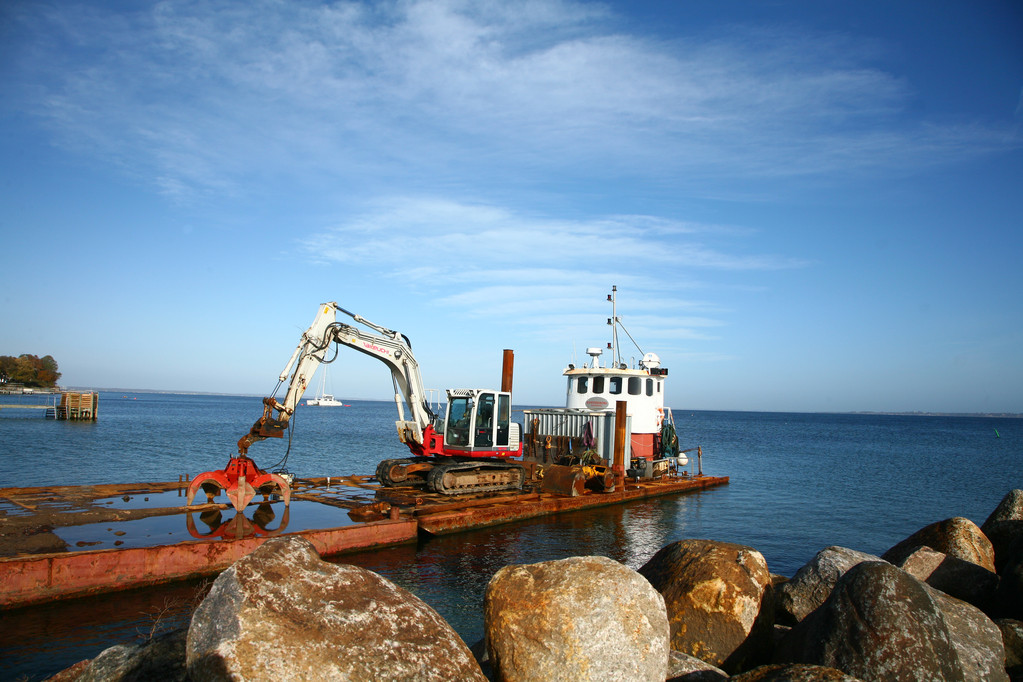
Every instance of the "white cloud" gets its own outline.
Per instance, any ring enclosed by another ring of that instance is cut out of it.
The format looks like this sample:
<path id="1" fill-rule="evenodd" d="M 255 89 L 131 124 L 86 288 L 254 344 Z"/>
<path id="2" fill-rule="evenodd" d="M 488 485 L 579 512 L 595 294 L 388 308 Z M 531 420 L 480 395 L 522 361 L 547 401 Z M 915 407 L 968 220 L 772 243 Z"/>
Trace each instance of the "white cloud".
<path id="1" fill-rule="evenodd" d="M 647 177 L 692 187 L 703 182 L 857 171 L 864 168 L 913 165 L 1005 146 L 999 130 L 920 123 L 900 118 L 910 96 L 905 82 L 867 63 L 876 48 L 845 39 L 773 31 L 723 33 L 714 39 L 686 36 L 670 42 L 622 32 L 608 9 L 588 3 L 536 1 L 511 5 L 496 2 L 284 3 L 261 0 L 241 3 L 163 2 L 150 7 L 116 14 L 83 4 L 23 12 L 14 72 L 34 87 L 22 89 L 20 102 L 48 120 L 64 142 L 150 175 L 155 183 L 170 193 L 256 191 L 269 176 L 325 177 L 360 187 L 398 182 L 484 184 L 540 184 L 568 173 L 577 178 Z"/>

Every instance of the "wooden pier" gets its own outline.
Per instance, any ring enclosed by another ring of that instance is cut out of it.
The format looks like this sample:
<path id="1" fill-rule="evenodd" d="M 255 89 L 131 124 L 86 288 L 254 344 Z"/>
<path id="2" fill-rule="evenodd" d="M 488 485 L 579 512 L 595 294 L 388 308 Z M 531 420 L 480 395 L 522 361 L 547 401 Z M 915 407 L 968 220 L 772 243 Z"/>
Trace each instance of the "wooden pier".
<path id="1" fill-rule="evenodd" d="M 99 396 L 97 392 L 64 392 L 59 393 L 59 402 L 57 393 L 14 393 L 4 394 L 0 399 L 0 410 L 7 409 L 18 409 L 43 410 L 46 418 L 58 420 L 85 421 L 95 421 L 97 417 Z M 13 401 L 14 397 L 18 397 L 18 401 Z"/>

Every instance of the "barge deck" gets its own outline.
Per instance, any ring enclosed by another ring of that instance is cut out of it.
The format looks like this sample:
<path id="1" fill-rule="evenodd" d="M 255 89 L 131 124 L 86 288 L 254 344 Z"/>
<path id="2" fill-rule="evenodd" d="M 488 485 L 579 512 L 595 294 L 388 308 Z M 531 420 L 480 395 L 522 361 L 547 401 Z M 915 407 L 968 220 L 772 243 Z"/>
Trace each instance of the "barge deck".
<path id="1" fill-rule="evenodd" d="M 589 508 L 614 505 L 651 497 L 678 494 L 728 484 L 728 477 L 681 475 L 627 482 L 615 492 L 570 496 L 541 491 L 536 485 L 517 492 L 453 498 L 409 488 L 383 488 L 370 476 L 321 477 L 295 480 L 290 505 L 271 499 L 249 505 L 246 515 L 236 513 L 230 505 L 213 503 L 184 506 L 187 482 L 0 489 L 0 569 L 5 577 L 0 588 L 0 610 L 62 599 L 147 586 L 216 574 L 272 536 L 288 534 L 307 537 L 324 557 L 414 541 L 420 533 L 442 535 Z"/>

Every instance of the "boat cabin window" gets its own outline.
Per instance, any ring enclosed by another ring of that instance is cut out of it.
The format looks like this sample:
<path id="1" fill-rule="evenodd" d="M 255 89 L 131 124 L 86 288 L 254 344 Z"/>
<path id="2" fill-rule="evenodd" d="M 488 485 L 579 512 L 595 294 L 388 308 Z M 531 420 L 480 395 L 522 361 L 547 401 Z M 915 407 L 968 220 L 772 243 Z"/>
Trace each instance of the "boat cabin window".
<path id="1" fill-rule="evenodd" d="M 621 394 L 622 390 L 622 377 L 611 377 L 609 380 L 609 393 L 613 395 Z"/>
<path id="2" fill-rule="evenodd" d="M 496 446 L 508 446 L 511 420 L 511 400 L 509 395 L 498 395 L 498 408 L 497 435 Z"/>
<path id="3" fill-rule="evenodd" d="M 604 377 L 598 376 L 593 378 L 593 394 L 602 394 L 604 391 Z"/>
<path id="4" fill-rule="evenodd" d="M 649 378 L 646 381 L 646 396 L 653 396 L 654 393 L 653 388 L 654 380 Z"/>
<path id="5" fill-rule="evenodd" d="M 587 383 L 587 377 L 579 377 L 577 384 L 577 393 L 581 394 L 585 394 L 588 390 Z"/>
<path id="6" fill-rule="evenodd" d="M 637 377 L 629 377 L 628 386 L 628 391 L 629 395 L 640 395 L 642 392 L 642 382 L 641 378 Z"/>

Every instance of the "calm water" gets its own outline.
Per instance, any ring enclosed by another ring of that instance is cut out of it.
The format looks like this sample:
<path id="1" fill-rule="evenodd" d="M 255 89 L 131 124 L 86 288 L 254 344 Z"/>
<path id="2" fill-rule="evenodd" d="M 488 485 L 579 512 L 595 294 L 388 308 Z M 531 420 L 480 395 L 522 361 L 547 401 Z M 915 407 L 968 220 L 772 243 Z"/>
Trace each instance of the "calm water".
<path id="1" fill-rule="evenodd" d="M 925 524 L 960 515 L 981 524 L 1010 488 L 1023 488 L 1023 420 L 989 418 L 676 411 L 682 446 L 703 446 L 705 473 L 732 477 L 728 486 L 689 495 L 570 514 L 452 536 L 420 540 L 419 544 L 344 556 L 341 560 L 377 571 L 416 594 L 443 615 L 470 645 L 483 636 L 482 601 L 487 581 L 501 566 L 581 555 L 605 555 L 637 569 L 664 544 L 683 538 L 706 538 L 747 544 L 763 552 L 772 572 L 790 576 L 824 546 L 841 545 L 878 555 Z M 53 422 L 18 410 L 0 414 L 0 486 L 177 480 L 177 476 L 225 466 L 239 438 L 262 412 L 259 398 L 142 394 L 102 394 L 96 423 Z M 185 584 L 0 613 L 0 677 L 39 679 L 116 643 L 187 622 L 188 610 L 204 586 Z M 371 473 L 380 459 L 405 455 L 394 432 L 395 405 L 383 402 L 352 402 L 351 407 L 299 409 L 286 467 L 298 476 Z M 249 452 L 263 468 L 270 468 L 288 452 L 288 439 L 257 443 Z"/>

